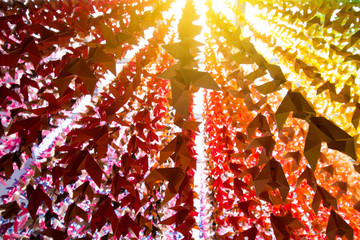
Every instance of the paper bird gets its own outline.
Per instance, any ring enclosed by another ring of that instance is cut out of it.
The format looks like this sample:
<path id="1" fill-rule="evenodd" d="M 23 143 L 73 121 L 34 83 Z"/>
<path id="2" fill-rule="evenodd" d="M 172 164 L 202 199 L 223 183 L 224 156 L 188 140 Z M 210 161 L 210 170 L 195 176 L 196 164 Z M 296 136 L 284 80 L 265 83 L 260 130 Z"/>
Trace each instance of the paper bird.
<path id="1" fill-rule="evenodd" d="M 279 136 L 280 140 L 286 144 L 287 144 L 291 141 L 292 141 L 295 135 L 295 129 L 292 127 L 284 127 L 281 129 L 283 130 L 278 133 L 278 138 Z"/>
<path id="2" fill-rule="evenodd" d="M 111 203 L 111 199 L 109 197 L 105 197 L 107 198 L 102 202 L 97 210 L 98 211 L 93 211 L 90 223 L 91 228 L 91 232 L 94 233 L 96 229 L 97 230 L 99 231 L 106 224 L 107 220 L 108 219 L 109 219 L 111 224 L 113 233 L 115 233 L 118 227 L 119 223 L 118 217 L 117 216 Z"/>
<path id="3" fill-rule="evenodd" d="M 169 225 L 171 225 L 175 223 L 176 228 L 177 227 L 183 223 L 185 219 L 189 214 L 190 213 L 190 209 L 188 207 L 180 206 L 176 206 L 169 209 L 176 211 L 176 214 L 160 222 L 160 224 Z"/>
<path id="4" fill-rule="evenodd" d="M 351 47 L 353 45 L 359 40 L 360 36 L 360 30 L 359 30 L 351 36 L 350 45 Z"/>
<path id="5" fill-rule="evenodd" d="M 358 202 L 353 206 L 354 209 L 360 212 L 360 201 L 356 201 Z"/>
<path id="6" fill-rule="evenodd" d="M 52 201 L 49 196 L 45 193 L 40 185 L 38 185 L 35 190 L 29 191 L 28 194 L 28 204 L 27 209 L 33 219 L 35 219 L 38 208 L 42 205 L 42 202 L 45 202 L 51 213 L 53 212 L 52 207 Z"/>
<path id="7" fill-rule="evenodd" d="M 256 166 L 246 169 L 241 173 L 239 177 L 241 178 L 247 175 L 248 174 L 250 174 L 252 177 L 252 179 L 255 179 L 258 174 L 259 174 L 260 170 L 258 166 Z"/>
<path id="8" fill-rule="evenodd" d="M 239 48 L 242 51 L 247 53 L 248 54 L 257 54 L 257 52 L 255 48 L 253 43 L 250 42 L 250 38 L 245 38 L 247 39 L 239 40 L 233 43 L 235 47 Z"/>
<path id="9" fill-rule="evenodd" d="M 336 196 L 336 199 L 339 199 L 343 194 L 346 195 L 347 195 L 347 189 L 348 187 L 346 182 L 341 181 L 337 181 L 331 185 L 339 188 L 338 192 Z"/>
<path id="10" fill-rule="evenodd" d="M 246 236 L 248 240 L 255 240 L 256 238 L 256 236 L 258 231 L 256 227 L 254 226 L 240 233 L 238 237 L 241 239 L 247 239 L 245 238 Z M 237 237 L 236 239 L 238 239 Z"/>
<path id="11" fill-rule="evenodd" d="M 178 190 L 183 179 L 184 179 L 185 175 L 181 169 L 181 168 L 177 167 L 175 168 L 161 168 L 153 170 L 145 179 L 144 182 L 147 182 L 151 186 L 158 181 L 166 180 L 170 182 L 168 186 L 169 190 L 173 193 L 177 193 Z"/>
<path id="12" fill-rule="evenodd" d="M 259 68 L 254 71 L 243 77 L 246 79 L 252 82 L 258 78 L 262 77 L 262 76 L 266 75 L 266 70 L 261 68 Z"/>
<path id="13" fill-rule="evenodd" d="M 286 178 L 282 167 L 280 163 L 273 158 L 268 161 L 268 162 L 254 180 L 254 182 L 256 194 L 258 197 L 266 188 L 266 186 L 270 186 L 273 189 L 279 189 L 281 195 L 284 202 L 286 198 L 290 188 Z"/>
<path id="14" fill-rule="evenodd" d="M 254 60 L 253 60 L 242 51 L 240 51 L 236 53 L 231 56 L 230 55 L 230 60 L 236 61 L 236 63 L 241 64 L 253 64 L 254 62 Z"/>
<path id="15" fill-rule="evenodd" d="M 266 95 L 262 98 L 256 103 L 254 103 L 250 93 L 246 94 L 244 98 L 243 98 L 247 108 L 248 108 L 249 112 L 250 111 L 256 110 L 255 111 L 259 110 L 262 105 L 266 103 L 267 99 L 267 97 Z"/>
<path id="16" fill-rule="evenodd" d="M 120 194 L 122 188 L 123 189 L 125 190 L 134 196 L 136 195 L 134 185 L 129 182 L 125 177 L 120 176 L 120 174 L 116 173 L 113 178 L 112 180 L 111 189 L 111 193 L 115 199 L 117 199 L 119 194 Z"/>
<path id="17" fill-rule="evenodd" d="M 119 240 L 121 236 L 125 237 L 129 232 L 130 228 L 134 234 L 139 238 L 139 233 L 141 230 L 141 229 L 137 223 L 130 217 L 128 213 L 124 213 L 126 214 L 120 218 L 118 226 L 116 231 L 116 235 Z"/>
<path id="18" fill-rule="evenodd" d="M 160 154 L 159 165 L 163 164 L 173 153 L 178 152 L 180 148 L 184 141 L 181 135 L 177 135 L 174 139 L 167 144 L 160 152 Z"/>
<path id="19" fill-rule="evenodd" d="M 194 61 L 194 57 L 191 53 L 189 48 L 185 46 L 184 45 L 183 43 L 179 42 L 178 43 L 174 43 L 163 45 L 162 46 L 170 55 L 176 59 L 181 61 L 181 64 L 185 64 L 185 65 L 190 62 Z"/>
<path id="20" fill-rule="evenodd" d="M 316 114 L 312 107 L 311 106 L 301 94 L 302 93 L 296 92 L 292 92 L 290 89 L 287 94 L 284 98 L 277 110 L 275 114 L 275 119 L 279 132 L 282 128 L 288 116 L 289 116 L 290 112 L 294 112 L 294 117 L 304 119 L 309 115 L 314 115 Z"/>
<path id="21" fill-rule="evenodd" d="M 326 235 L 329 240 L 335 240 L 337 235 L 341 237 L 345 236 L 348 240 L 353 240 L 354 236 L 354 232 L 350 225 L 343 220 L 332 208 L 330 214 L 326 231 Z"/>
<path id="22" fill-rule="evenodd" d="M 355 160 L 357 159 L 355 148 L 355 143 L 354 138 L 349 135 L 343 130 L 330 121 L 323 117 L 310 117 L 309 129 L 306 137 L 304 151 L 304 155 L 314 171 L 315 171 L 318 159 L 320 155 L 321 143 L 326 142 L 329 148 L 339 151 L 346 154 Z"/>
<path id="23" fill-rule="evenodd" d="M 305 228 L 305 227 L 298 219 L 294 218 L 293 218 L 291 214 L 288 214 L 284 216 L 276 216 L 271 213 L 270 219 L 272 228 L 273 228 L 275 235 L 277 240 L 289 240 L 294 231 L 298 228 Z"/>
<path id="24" fill-rule="evenodd" d="M 265 116 L 261 114 L 258 114 L 249 124 L 246 129 L 248 138 L 251 138 L 254 132 L 258 129 L 264 134 L 270 132 L 270 127 L 267 120 Z"/>
<path id="25" fill-rule="evenodd" d="M 317 187 L 317 182 L 315 176 L 313 172 L 310 168 L 306 166 L 305 170 L 303 172 L 299 177 L 296 184 L 296 188 L 303 180 L 306 180 L 308 185 L 315 191 Z"/>
<path id="26" fill-rule="evenodd" d="M 99 29 L 100 29 L 106 41 L 105 48 L 109 51 L 115 54 L 119 58 L 123 57 L 122 56 L 121 47 L 121 42 L 119 41 L 118 40 L 112 29 L 108 26 L 102 23 L 99 24 Z"/>
<path id="27" fill-rule="evenodd" d="M 248 184 L 247 184 L 241 180 L 240 180 L 237 178 L 235 178 L 234 181 L 234 192 L 237 197 L 241 200 L 243 200 L 243 190 L 241 190 L 248 187 Z"/>
<path id="28" fill-rule="evenodd" d="M 247 201 L 239 202 L 238 205 L 239 209 L 244 213 L 245 217 L 250 218 L 248 217 L 252 218 L 256 218 L 255 217 L 250 211 L 249 207 L 254 206 L 260 205 L 261 204 L 257 201 L 253 200 L 249 200 Z"/>
<path id="29" fill-rule="evenodd" d="M 90 63 L 97 63 L 101 65 L 107 69 L 115 75 L 116 75 L 116 63 L 114 59 L 113 59 L 100 48 L 97 45 L 96 48 L 90 48 L 88 58 Z"/>
<path id="30" fill-rule="evenodd" d="M 262 55 L 257 53 L 253 53 L 248 55 L 250 56 L 249 57 L 261 68 L 267 68 L 267 65 L 270 65 Z"/>
<path id="31" fill-rule="evenodd" d="M 82 57 L 81 57 L 77 59 L 75 58 L 71 58 L 68 62 L 66 66 L 64 67 L 56 80 L 56 84 L 59 90 L 60 95 L 62 96 L 67 88 L 68 88 L 69 83 L 76 77 L 80 79 L 83 83 L 83 84 L 90 94 L 93 95 L 94 92 L 96 87 L 96 84 L 98 80 L 88 65 Z"/>
<path id="32" fill-rule="evenodd" d="M 294 162 L 292 164 L 291 172 L 295 171 L 298 167 L 300 163 L 301 157 L 302 159 L 302 154 L 298 151 L 294 151 L 296 152 L 287 152 L 283 158 L 286 159 L 286 158 L 290 158 L 294 159 Z"/>
<path id="33" fill-rule="evenodd" d="M 88 213 L 86 212 L 81 208 L 76 205 L 76 203 L 72 203 L 68 208 L 64 219 L 66 225 L 68 225 L 71 220 L 77 216 L 81 218 L 86 222 L 88 222 Z"/>
<path id="34" fill-rule="evenodd" d="M 18 205 L 16 201 L 12 201 L 14 202 L 9 202 L 5 204 L 0 205 L 0 209 L 1 215 L 3 219 L 12 219 L 16 217 L 17 215 L 21 210 L 20 206 Z"/>
<path id="35" fill-rule="evenodd" d="M 319 174 L 324 173 L 330 176 L 326 179 L 329 179 L 333 174 L 335 170 L 332 164 L 331 164 L 329 165 L 328 165 L 324 167 L 322 167 L 319 173 Z"/>
<path id="36" fill-rule="evenodd" d="M 80 199 L 81 201 L 87 196 L 90 201 L 93 201 L 95 194 L 93 189 L 90 185 L 89 181 L 87 181 L 85 182 L 76 188 L 73 192 L 74 198 L 79 197 L 79 201 Z"/>
<path id="37" fill-rule="evenodd" d="M 321 201 L 323 202 L 324 207 L 329 208 L 330 208 L 330 206 L 337 210 L 337 200 L 327 191 L 323 188 L 318 185 L 313 199 L 312 206 L 313 209 L 316 215 L 318 212 Z"/>
<path id="38" fill-rule="evenodd" d="M 263 147 L 266 156 L 270 158 L 276 142 L 275 141 L 272 136 L 263 136 L 265 137 L 254 138 L 245 149 L 246 151 L 255 148 L 259 147 Z"/>
<path id="39" fill-rule="evenodd" d="M 170 80 L 171 85 L 172 97 L 172 104 L 176 110 L 183 118 L 187 119 L 189 114 L 189 97 L 191 93 L 189 88 L 192 86 L 196 87 L 200 87 L 215 90 L 221 90 L 217 84 L 210 74 L 206 72 L 203 72 L 191 69 L 182 68 L 180 64 L 177 63 L 166 70 L 156 77 Z"/>
<path id="40" fill-rule="evenodd" d="M 324 84 L 317 88 L 317 94 L 319 94 L 323 92 L 324 91 L 328 90 L 330 94 L 331 93 L 335 93 L 336 95 L 336 91 L 335 84 L 328 81 L 324 83 Z"/>

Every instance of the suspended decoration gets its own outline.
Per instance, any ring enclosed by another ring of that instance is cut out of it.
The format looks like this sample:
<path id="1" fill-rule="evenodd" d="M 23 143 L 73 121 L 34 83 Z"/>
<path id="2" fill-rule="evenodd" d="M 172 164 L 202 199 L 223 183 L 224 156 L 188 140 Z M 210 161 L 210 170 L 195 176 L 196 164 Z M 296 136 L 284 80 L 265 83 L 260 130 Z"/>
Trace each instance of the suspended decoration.
<path id="1" fill-rule="evenodd" d="M 0 3 L 0 100 L 1 108 L 0 141 L 0 232 L 4 239 L 260 239 L 334 239 L 341 237 L 351 240 L 360 237 L 359 222 L 360 217 L 358 128 L 360 115 L 358 79 L 359 17 L 357 4 L 350 1 L 242 1 L 230 6 L 236 19 L 219 12 L 210 0 L 204 3 L 205 26 L 197 25 L 200 13 L 192 0 L 185 1 L 180 13 L 174 13 L 175 0 L 113 1 L 68 1 L 8 1 Z M 256 20 L 269 24 L 270 30 L 263 33 L 246 14 L 246 8 L 257 9 Z M 195 186 L 200 173 L 205 181 Z M 267 52 L 278 58 L 275 62 Z M 200 117 L 197 106 L 202 108 Z"/>

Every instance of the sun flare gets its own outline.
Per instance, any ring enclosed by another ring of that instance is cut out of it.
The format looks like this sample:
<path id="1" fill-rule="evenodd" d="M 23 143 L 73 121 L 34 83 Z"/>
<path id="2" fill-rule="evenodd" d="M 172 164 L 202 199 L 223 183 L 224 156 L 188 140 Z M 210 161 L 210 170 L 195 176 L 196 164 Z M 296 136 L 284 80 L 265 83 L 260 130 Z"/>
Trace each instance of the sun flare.
<path id="1" fill-rule="evenodd" d="M 144 239 L 187 240 L 222 239 L 226 240 L 245 239 L 360 239 L 360 131 L 360 36 L 358 0 L 226 0 L 118 0 L 54 0 L 50 1 L 28 0 L 0 1 L 0 234 L 4 240 L 21 239 Z"/>

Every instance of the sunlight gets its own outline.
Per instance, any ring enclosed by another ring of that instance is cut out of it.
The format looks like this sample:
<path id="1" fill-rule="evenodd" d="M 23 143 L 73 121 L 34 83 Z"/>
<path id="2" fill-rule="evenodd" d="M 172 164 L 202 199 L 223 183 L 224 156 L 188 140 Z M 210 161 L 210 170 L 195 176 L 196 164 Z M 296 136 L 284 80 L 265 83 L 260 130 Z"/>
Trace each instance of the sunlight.
<path id="1" fill-rule="evenodd" d="M 259 32 L 264 34 L 269 35 L 271 34 L 271 30 L 272 28 L 269 23 L 263 20 L 260 17 L 256 16 L 260 13 L 266 13 L 266 9 L 261 11 L 257 8 L 247 3 L 246 8 L 245 15 L 245 19 Z M 274 59 L 274 54 L 270 51 L 268 47 L 264 42 L 260 41 L 255 41 L 254 43 L 258 52 L 260 52 L 266 57 L 270 59 Z M 251 37 L 252 33 L 248 28 L 243 28 L 244 37 Z"/>
<path id="2" fill-rule="evenodd" d="M 208 10 L 205 4 L 206 0 L 196 0 L 198 1 L 194 1 L 196 10 L 199 17 L 200 18 L 196 21 L 194 23 L 203 27 L 203 32 L 198 36 L 196 40 L 203 42 L 204 38 L 203 33 L 207 28 L 206 25 L 206 11 Z M 163 13 L 164 18 L 168 19 L 174 16 L 176 21 L 174 23 L 173 21 L 173 26 L 176 30 L 177 26 L 177 22 L 181 17 L 182 11 L 180 10 L 184 7 L 186 0 L 178 0 L 172 4 L 172 7 L 170 11 L 166 12 Z M 229 16 L 234 16 L 234 12 L 230 9 L 228 7 L 228 2 L 230 1 L 224 0 L 214 0 L 212 1 L 213 7 L 215 12 L 222 12 L 224 15 Z M 234 17 L 229 18 L 234 20 Z"/>
<path id="3" fill-rule="evenodd" d="M 254 7 L 247 3 L 245 9 L 245 17 L 253 27 L 262 33 L 269 34 L 271 33 L 271 27 L 269 23 L 257 17 L 257 13 L 258 14 L 266 10 L 260 10 L 256 7 Z M 216 13 L 220 12 L 236 25 L 238 21 L 234 10 L 237 4 L 237 0 L 212 0 L 213 8 Z M 203 27 L 201 34 L 194 38 L 198 41 L 204 43 L 205 41 L 204 33 L 207 33 L 209 30 L 206 24 L 206 12 L 208 9 L 205 4 L 206 0 L 199 0 L 195 1 L 195 6 L 199 19 L 196 21 L 194 23 Z M 176 31 L 177 27 L 177 23 L 180 18 L 182 13 L 181 9 L 184 7 L 186 0 L 179 0 L 174 2 L 170 11 L 164 13 L 164 18 L 168 18 L 173 17 L 177 20 L 173 22 L 173 27 Z M 263 53 L 267 57 L 272 60 L 273 54 L 269 50 L 266 44 L 256 41 L 255 43 L 257 50 Z M 242 28 L 243 37 L 252 37 L 251 32 L 246 27 Z"/>
<path id="4" fill-rule="evenodd" d="M 269 34 L 271 33 L 270 28 L 271 30 L 271 27 L 268 22 L 265 21 L 256 16 L 260 12 L 266 13 L 266 10 L 264 10 L 260 11 L 257 7 L 253 7 L 253 6 L 247 3 L 246 8 L 245 14 L 245 18 L 260 32 L 262 33 Z"/>

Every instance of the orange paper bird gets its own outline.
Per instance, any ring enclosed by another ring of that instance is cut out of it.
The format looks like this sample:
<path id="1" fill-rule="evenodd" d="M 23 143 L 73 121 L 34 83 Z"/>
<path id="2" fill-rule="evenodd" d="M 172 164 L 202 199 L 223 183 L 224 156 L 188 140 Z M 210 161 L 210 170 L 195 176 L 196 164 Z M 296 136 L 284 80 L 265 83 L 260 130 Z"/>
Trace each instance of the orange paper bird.
<path id="1" fill-rule="evenodd" d="M 326 236 L 327 236 L 329 240 L 335 240 L 337 235 L 338 236 L 342 237 L 344 236 L 349 240 L 353 240 L 354 236 L 354 232 L 350 225 L 348 224 L 332 209 L 330 215 L 326 231 Z"/>
<path id="2" fill-rule="evenodd" d="M 279 189 L 281 195 L 284 202 L 286 198 L 290 188 L 281 165 L 280 163 L 273 158 L 268 161 L 268 162 L 254 180 L 255 189 L 256 191 L 256 195 L 258 196 L 265 190 L 267 186 L 271 187 L 273 189 Z"/>
<path id="3" fill-rule="evenodd" d="M 318 185 L 313 199 L 312 206 L 313 209 L 316 215 L 318 212 L 321 201 L 323 202 L 324 207 L 329 208 L 330 208 L 330 206 L 337 210 L 337 200 L 327 191 L 323 188 Z"/>
<path id="4" fill-rule="evenodd" d="M 318 159 L 320 155 L 321 143 L 325 141 L 330 149 L 337 150 L 346 154 L 355 160 L 357 159 L 355 149 L 355 142 L 353 137 L 352 137 L 343 130 L 330 121 L 323 117 L 310 117 L 309 129 L 305 141 L 304 154 L 312 169 L 315 171 Z"/>

